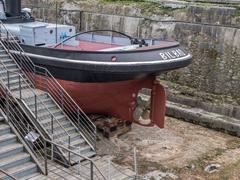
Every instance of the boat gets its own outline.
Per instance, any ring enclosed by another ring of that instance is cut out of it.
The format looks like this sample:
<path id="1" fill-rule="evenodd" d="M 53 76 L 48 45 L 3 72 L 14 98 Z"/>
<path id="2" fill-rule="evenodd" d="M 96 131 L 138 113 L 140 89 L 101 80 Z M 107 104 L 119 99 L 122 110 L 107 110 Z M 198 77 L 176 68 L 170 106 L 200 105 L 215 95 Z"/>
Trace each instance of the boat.
<path id="1" fill-rule="evenodd" d="M 21 0 L 10 0 L 6 1 L 0 0 L 0 18 L 6 28 L 14 37 L 14 41 L 18 42 L 24 51 L 24 54 L 30 57 L 34 63 L 47 68 L 64 88 L 86 113 L 101 114 L 115 116 L 131 122 L 135 122 L 147 126 L 157 125 L 161 128 L 164 127 L 164 122 L 166 98 L 164 87 L 157 81 L 155 77 L 160 74 L 188 66 L 192 60 L 192 55 L 185 51 L 178 42 L 172 41 L 163 41 L 155 39 L 143 39 L 135 38 L 121 32 L 110 30 L 94 30 L 77 33 L 74 26 L 42 22 L 37 21 L 32 17 L 30 9 L 22 9 L 21 4 Z M 143 123 L 139 119 L 141 115 L 136 117 L 138 107 L 140 106 L 138 92 L 146 88 L 151 89 L 150 116 L 150 121 Z M 15 54 L 22 53 L 12 49 L 10 53 Z M 13 39 L 6 39 L 10 45 Z M 4 31 L 3 27 L 0 31 Z"/>

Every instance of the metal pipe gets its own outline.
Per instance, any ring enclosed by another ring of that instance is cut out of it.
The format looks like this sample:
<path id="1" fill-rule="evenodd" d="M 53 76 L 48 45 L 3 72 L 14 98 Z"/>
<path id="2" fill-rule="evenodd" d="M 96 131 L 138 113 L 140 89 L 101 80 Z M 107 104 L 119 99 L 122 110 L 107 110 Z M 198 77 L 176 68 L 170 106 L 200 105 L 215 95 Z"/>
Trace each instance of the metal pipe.
<path id="1" fill-rule="evenodd" d="M 21 76 L 19 74 L 19 87 L 20 99 L 22 99 L 22 94 L 21 81 Z"/>
<path id="2" fill-rule="evenodd" d="M 9 71 L 7 69 L 7 76 L 8 88 L 10 91 L 10 82 L 9 75 Z"/>
<path id="3" fill-rule="evenodd" d="M 90 171 L 91 175 L 90 173 L 90 179 L 93 180 L 94 179 L 93 174 L 93 162 L 91 160 L 90 165 Z"/>
<path id="4" fill-rule="evenodd" d="M 48 142 L 44 141 L 44 156 L 45 164 L 44 162 L 45 170 L 45 174 L 47 177 L 48 173 L 48 166 L 47 162 L 48 164 L 47 159 L 47 143 Z"/>
<path id="5" fill-rule="evenodd" d="M 71 147 L 70 143 L 71 144 L 70 134 L 68 137 L 68 149 L 72 148 Z M 69 150 L 68 157 L 69 163 L 71 166 L 71 152 Z"/>
<path id="6" fill-rule="evenodd" d="M 38 117 L 36 116 L 38 115 L 37 110 L 37 98 L 36 94 L 34 95 L 35 99 L 35 115 L 36 121 Z"/>

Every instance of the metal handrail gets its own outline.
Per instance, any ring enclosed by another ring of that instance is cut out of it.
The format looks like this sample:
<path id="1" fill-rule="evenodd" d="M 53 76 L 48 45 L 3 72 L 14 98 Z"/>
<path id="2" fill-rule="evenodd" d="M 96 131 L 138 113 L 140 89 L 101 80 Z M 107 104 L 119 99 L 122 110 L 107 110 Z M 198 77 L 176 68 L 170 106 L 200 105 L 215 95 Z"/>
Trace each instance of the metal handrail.
<path id="1" fill-rule="evenodd" d="M 55 142 L 44 137 L 42 133 L 35 124 L 32 118 L 31 119 L 25 111 L 26 110 L 22 110 L 14 108 L 16 106 L 15 103 L 19 104 L 18 103 L 18 101 L 13 95 L 12 97 L 11 92 L 5 84 L 1 78 L 0 79 L 0 87 L 2 91 L 5 94 L 2 94 L 4 98 L 6 96 L 5 101 L 6 99 L 6 105 L 9 108 L 5 108 L 6 114 L 8 114 L 8 118 L 9 122 L 13 124 L 14 128 L 18 124 L 20 129 L 16 129 L 20 135 L 21 134 L 24 138 L 23 129 L 24 131 L 24 128 L 26 132 L 27 127 L 27 126 L 26 122 L 21 124 L 20 125 L 19 119 L 22 120 L 27 115 L 28 119 L 31 123 L 31 124 L 43 140 L 45 143 L 49 143 L 51 146 L 55 146 L 65 150 L 66 151 L 70 154 L 70 153 L 82 158 L 83 159 L 89 161 L 91 165 L 90 172 L 90 177 L 93 177 L 94 171 L 93 173 L 93 168 L 94 166 L 97 171 L 100 175 L 101 175 L 102 179 L 106 180 L 105 176 L 102 173 L 97 166 L 91 159 L 73 151 L 70 149 L 62 145 L 58 144 L 60 142 Z M 40 156 L 44 160 L 44 164 L 43 164 L 45 171 L 45 175 L 47 175 L 49 170 L 47 167 L 48 167 L 48 162 L 47 157 L 48 157 L 46 153 L 43 155 L 38 152 L 34 153 L 35 156 Z M 15 116 L 16 114 L 21 117 L 18 119 L 14 118 L 14 114 Z M 24 133 L 28 133 L 30 131 L 27 131 L 27 132 Z M 4 102 L 0 103 L 0 104 L 4 104 L 2 103 Z M 13 105 L 10 107 L 8 106 Z M 41 146 L 41 145 L 42 144 L 38 145 Z M 10 101 L 11 103 L 8 102 Z"/>
<path id="2" fill-rule="evenodd" d="M 69 116 L 69 121 L 70 119 L 72 123 L 79 125 L 77 126 L 80 132 L 84 135 L 83 137 L 91 146 L 95 151 L 96 141 L 96 127 L 93 123 L 71 97 L 51 74 L 46 68 L 41 67 L 34 64 L 29 57 L 28 57 L 14 37 L 7 29 L 1 21 L 0 22 L 0 28 L 2 27 L 7 35 L 7 41 L 1 41 L 1 43 L 5 49 L 12 58 L 14 56 L 13 60 L 20 66 L 24 67 L 29 73 L 25 76 L 29 77 L 32 77 L 30 79 L 34 86 L 37 86 L 36 80 L 36 76 L 40 73 L 36 70 L 40 70 L 44 72 L 40 74 L 46 78 L 50 78 L 52 81 L 51 80 L 52 89 L 48 89 L 50 85 L 48 83 L 48 87 L 45 87 L 49 93 L 53 92 L 58 93 L 58 96 L 53 96 L 54 99 L 58 102 L 60 98 L 63 100 L 61 104 L 61 107 L 63 107 L 63 110 L 68 107 L 68 109 L 72 109 L 77 113 L 77 117 L 71 116 L 71 119 Z M 90 138 L 94 140 L 93 142 L 89 142 L 88 138 L 84 136 L 92 137 Z M 79 126 L 83 126 L 85 131 L 83 131 Z M 85 122 L 83 124 L 80 123 L 80 120 Z M 88 126 L 92 128 L 89 130 Z M 9 46 L 9 49 L 5 48 Z M 0 33 L 1 33 L 1 29 L 0 29 Z M 19 54 L 20 58 L 18 56 Z"/>
<path id="3" fill-rule="evenodd" d="M 36 94 L 33 90 L 31 86 L 27 83 L 25 78 L 23 78 L 21 74 L 18 73 L 13 71 L 9 71 L 5 65 L 5 64 L 0 61 L 4 68 L 2 69 L 6 70 L 7 74 L 7 87 L 10 92 L 10 93 L 13 97 L 12 91 L 11 93 L 10 78 L 9 80 L 10 76 L 9 73 L 17 74 L 19 77 L 19 87 L 20 99 L 25 106 L 28 110 L 32 116 L 36 118 L 37 121 L 38 119 L 37 113 L 36 113 L 38 108 L 37 105 L 39 103 L 39 99 Z M 26 104 L 21 96 L 22 92 L 21 84 L 22 80 L 28 86 L 28 90 L 30 90 L 33 94 L 35 97 L 35 115 L 32 111 Z M 53 139 L 55 133 L 54 132 L 53 119 L 64 131 L 64 132 L 68 137 L 68 147 L 70 147 L 71 140 L 71 136 L 69 134 L 66 130 L 55 117 L 42 101 L 40 98 L 41 108 L 43 104 L 45 109 L 51 116 L 52 125 L 51 128 L 51 135 L 53 141 L 54 137 Z M 43 129 L 44 129 L 41 124 L 40 123 L 40 127 Z M 70 155 L 69 157 L 69 164 L 70 162 Z M 4 82 L 1 83 L 5 84 Z"/>
<path id="4" fill-rule="evenodd" d="M 0 167 L 0 172 L 1 172 L 10 178 L 14 180 L 18 180 L 16 178 L 8 173 L 2 169 Z"/>
<path id="5" fill-rule="evenodd" d="M 24 80 L 23 81 L 27 85 L 29 90 L 32 92 L 36 99 L 35 98 L 35 102 L 36 106 L 39 102 L 39 98 L 38 98 L 36 93 L 33 90 L 31 86 L 29 86 L 29 85 L 25 78 L 20 74 L 16 72 L 8 70 L 4 63 L 3 64 L 0 60 L 0 62 L 4 67 L 7 73 L 8 85 L 8 89 L 11 91 L 10 89 L 11 87 L 9 83 L 10 82 L 9 77 L 10 79 L 9 73 L 16 74 L 19 76 L 19 87 L 21 87 L 21 82 L 23 82 L 20 80 Z M 55 122 L 57 122 L 57 123 L 64 131 L 67 135 L 69 137 L 70 137 L 69 133 L 66 130 L 60 123 L 48 108 L 42 101 L 40 98 L 40 102 L 51 116 L 52 117 L 54 118 Z M 21 96 L 22 92 L 21 93 L 22 89 L 22 88 L 19 89 L 20 96 L 20 100 L 22 100 Z M 35 117 L 37 121 L 38 117 L 35 112 L 35 114 L 33 114 Z M 37 111 L 37 108 L 38 110 L 37 105 L 35 110 L 36 112 Z M 30 109 L 29 110 L 32 112 Z"/>

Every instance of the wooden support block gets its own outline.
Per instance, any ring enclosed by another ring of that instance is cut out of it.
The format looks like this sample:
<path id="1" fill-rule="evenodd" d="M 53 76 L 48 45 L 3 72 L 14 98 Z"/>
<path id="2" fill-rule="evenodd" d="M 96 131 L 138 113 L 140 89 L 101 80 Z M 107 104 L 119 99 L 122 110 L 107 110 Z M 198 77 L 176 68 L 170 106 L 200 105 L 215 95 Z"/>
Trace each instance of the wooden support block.
<path id="1" fill-rule="evenodd" d="M 127 121 L 120 119 L 112 117 L 113 118 L 107 117 L 95 117 L 91 116 L 91 118 L 96 126 L 99 132 L 103 133 L 103 135 L 107 138 L 108 138 L 112 137 L 117 136 L 117 137 L 126 133 L 130 131 L 131 130 L 131 126 L 132 122 Z"/>

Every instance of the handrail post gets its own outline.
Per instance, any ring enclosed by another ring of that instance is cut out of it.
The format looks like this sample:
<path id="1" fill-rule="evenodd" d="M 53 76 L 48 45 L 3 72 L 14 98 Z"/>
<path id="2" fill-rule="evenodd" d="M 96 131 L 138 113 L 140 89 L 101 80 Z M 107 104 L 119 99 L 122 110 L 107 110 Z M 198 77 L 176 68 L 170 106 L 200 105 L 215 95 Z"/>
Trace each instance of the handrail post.
<path id="1" fill-rule="evenodd" d="M 79 157 L 78 165 L 79 163 L 78 168 L 78 175 L 82 174 L 81 173 L 81 158 Z M 81 154 L 81 148 L 79 146 L 79 154 Z"/>
<path id="2" fill-rule="evenodd" d="M 9 71 L 7 69 L 7 76 L 8 88 L 10 91 L 10 84 Z"/>
<path id="3" fill-rule="evenodd" d="M 53 119 L 53 115 L 51 115 L 51 128 L 52 138 L 52 142 L 54 139 L 54 126 Z M 52 143 L 51 148 L 51 158 L 53 162 L 54 159 L 54 147 Z"/>
<path id="4" fill-rule="evenodd" d="M 2 37 L 2 23 L 1 21 L 0 28 L 0 40 Z"/>
<path id="5" fill-rule="evenodd" d="M 68 146 L 69 150 L 71 148 L 71 144 L 70 146 L 71 142 L 70 135 L 68 135 Z M 69 151 L 68 155 L 69 165 L 71 165 L 71 156 L 70 151 Z"/>
<path id="6" fill-rule="evenodd" d="M 47 162 L 48 164 L 47 159 L 47 143 L 48 142 L 44 141 L 44 156 L 45 164 L 44 162 L 45 168 L 45 174 L 47 177 L 48 173 L 48 166 Z"/>
<path id="7" fill-rule="evenodd" d="M 7 89 L 6 98 L 6 106 L 7 114 L 6 112 L 7 120 L 9 123 L 9 114 L 10 116 L 9 107 L 9 93 Z"/>
<path id="8" fill-rule="evenodd" d="M 35 101 L 35 113 L 36 121 L 38 117 L 36 116 L 38 115 L 37 110 L 37 98 L 36 94 L 34 95 Z"/>
<path id="9" fill-rule="evenodd" d="M 78 108 L 77 110 L 77 114 L 78 126 L 80 126 L 80 112 Z"/>
<path id="10" fill-rule="evenodd" d="M 61 88 L 61 104 L 62 110 L 64 110 L 63 107 L 64 109 L 64 105 L 63 94 L 63 90 Z"/>
<path id="11" fill-rule="evenodd" d="M 90 167 L 90 179 L 93 180 L 93 162 L 91 160 Z"/>
<path id="12" fill-rule="evenodd" d="M 45 89 L 47 93 L 48 91 L 48 75 L 46 69 L 45 72 L 45 82 L 46 80 L 45 85 Z"/>
<path id="13" fill-rule="evenodd" d="M 20 101 L 22 98 L 22 93 L 21 80 L 21 76 L 19 74 L 19 89 L 20 97 Z"/>
<path id="14" fill-rule="evenodd" d="M 94 129 L 94 148 L 96 151 L 96 147 L 97 137 L 97 130 L 95 126 Z"/>
<path id="15" fill-rule="evenodd" d="M 22 51 L 20 51 L 20 58 L 21 62 L 20 60 L 20 66 L 22 70 L 23 64 L 22 66 L 23 62 L 22 64 L 23 59 L 21 58 L 22 56 Z"/>
<path id="16" fill-rule="evenodd" d="M 35 65 L 33 71 L 34 69 L 34 84 L 36 87 L 36 67 Z"/>
<path id="17" fill-rule="evenodd" d="M 52 137 L 54 133 L 54 129 L 52 128 L 54 128 L 53 119 L 53 115 L 51 115 L 51 129 Z"/>
<path id="18" fill-rule="evenodd" d="M 8 54 L 10 52 L 9 43 L 9 31 L 7 31 L 7 37 L 8 49 L 7 47 Z"/>

